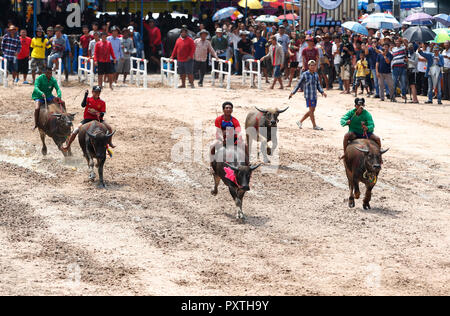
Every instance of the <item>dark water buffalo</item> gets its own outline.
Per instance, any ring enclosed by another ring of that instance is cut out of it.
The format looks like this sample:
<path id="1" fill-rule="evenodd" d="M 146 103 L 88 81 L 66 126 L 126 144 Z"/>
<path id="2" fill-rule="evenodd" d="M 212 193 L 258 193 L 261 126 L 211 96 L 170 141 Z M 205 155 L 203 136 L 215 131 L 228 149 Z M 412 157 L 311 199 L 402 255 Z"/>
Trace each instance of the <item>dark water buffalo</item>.
<path id="1" fill-rule="evenodd" d="M 41 106 L 39 116 L 38 127 L 43 146 L 41 151 L 43 155 L 47 155 L 47 147 L 45 141 L 45 137 L 47 136 L 52 138 L 60 151 L 62 152 L 64 156 L 70 156 L 72 155 L 70 150 L 66 152 L 62 150 L 62 146 L 70 135 L 72 130 L 75 114 L 70 114 L 66 113 L 65 106 L 56 103 L 52 103 L 47 106 Z"/>
<path id="2" fill-rule="evenodd" d="M 95 173 L 93 169 L 94 165 L 94 159 L 96 159 L 97 163 L 99 178 L 99 188 L 105 188 L 103 176 L 103 170 L 106 159 L 107 146 L 115 132 L 109 134 L 107 129 L 104 125 L 97 121 L 93 121 L 82 126 L 80 129 L 78 137 L 80 146 L 86 159 L 87 160 L 90 172 L 90 179 L 95 181 Z"/>
<path id="3" fill-rule="evenodd" d="M 242 204 L 245 193 L 250 190 L 250 179 L 253 171 L 261 165 L 250 166 L 245 164 L 245 155 L 244 150 L 233 147 L 225 148 L 227 147 L 222 147 L 216 152 L 215 159 L 212 163 L 212 167 L 214 171 L 214 187 L 210 194 L 217 195 L 218 191 L 218 186 L 221 180 L 227 185 L 232 196 L 236 204 L 236 219 L 244 219 L 244 214 L 242 211 Z"/>
<path id="4" fill-rule="evenodd" d="M 174 48 L 175 44 L 181 33 L 181 29 L 177 28 L 169 31 L 163 42 L 164 53 L 164 57 L 169 58 L 171 55 Z M 188 31 L 188 36 L 194 39 L 195 39 L 196 35 L 195 33 L 189 30 Z"/>
<path id="5" fill-rule="evenodd" d="M 261 152 L 266 163 L 270 162 L 266 154 L 272 155 L 278 145 L 277 132 L 277 125 L 279 121 L 278 118 L 279 114 L 285 112 L 289 107 L 282 110 L 278 110 L 278 108 L 269 108 L 265 110 L 257 108 L 251 111 L 247 116 L 245 124 L 247 143 L 250 151 L 253 140 L 257 140 L 257 144 L 261 140 Z M 269 141 L 272 141 L 272 148 L 267 147 Z M 259 151 L 258 153 L 258 159 L 259 157 Z"/>
<path id="6" fill-rule="evenodd" d="M 374 141 L 367 139 L 357 139 L 348 145 L 344 157 L 344 163 L 348 180 L 350 192 L 349 203 L 349 207 L 355 207 L 355 198 L 360 199 L 359 181 L 366 185 L 366 193 L 363 202 L 363 209 L 370 209 L 371 192 L 377 181 L 378 176 L 381 169 L 382 160 L 381 157 L 388 149 L 382 151 Z"/>

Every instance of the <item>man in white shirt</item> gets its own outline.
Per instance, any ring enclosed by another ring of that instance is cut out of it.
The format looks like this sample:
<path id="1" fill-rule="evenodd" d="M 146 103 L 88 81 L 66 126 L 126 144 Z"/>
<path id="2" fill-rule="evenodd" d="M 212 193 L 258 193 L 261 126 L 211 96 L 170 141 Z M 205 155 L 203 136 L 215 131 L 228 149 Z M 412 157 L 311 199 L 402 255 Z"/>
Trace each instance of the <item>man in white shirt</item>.
<path id="1" fill-rule="evenodd" d="M 234 55 L 233 61 L 233 65 L 235 70 L 235 74 L 236 76 L 239 72 L 239 63 L 238 56 L 239 58 L 238 44 L 241 39 L 239 35 L 239 30 L 236 26 L 232 26 L 232 30 L 228 35 L 228 42 L 231 47 L 232 45 L 232 49 L 233 53 L 229 55 L 232 56 L 230 55 Z"/>
<path id="2" fill-rule="evenodd" d="M 443 99 L 446 100 L 450 100 L 450 41 L 446 41 L 444 44 L 444 48 L 445 48 L 442 54 L 444 58 L 444 65 L 443 74 L 444 80 Z"/>
<path id="3" fill-rule="evenodd" d="M 334 37 L 334 42 L 332 48 L 332 53 L 334 57 L 334 65 L 335 73 L 338 79 L 339 85 L 339 90 L 343 91 L 343 83 L 340 74 L 340 65 L 341 61 L 340 50 L 341 41 L 340 36 L 336 35 Z"/>
<path id="4" fill-rule="evenodd" d="M 418 73 L 417 84 L 417 93 L 418 95 L 427 96 L 428 90 L 428 79 L 425 77 L 427 65 L 427 61 L 426 59 L 419 55 L 419 60 L 417 66 Z M 428 46 L 428 44 L 422 44 L 422 50 L 427 51 L 425 52 L 430 52 L 430 50 Z"/>
<path id="5" fill-rule="evenodd" d="M 299 63 L 299 74 L 298 78 L 300 79 L 302 72 L 303 68 L 304 69 L 302 52 L 308 45 L 306 41 L 304 40 L 306 39 L 305 35 L 301 34 L 300 37 L 300 41 L 301 45 L 300 45 L 298 54 L 297 55 L 297 59 Z"/>

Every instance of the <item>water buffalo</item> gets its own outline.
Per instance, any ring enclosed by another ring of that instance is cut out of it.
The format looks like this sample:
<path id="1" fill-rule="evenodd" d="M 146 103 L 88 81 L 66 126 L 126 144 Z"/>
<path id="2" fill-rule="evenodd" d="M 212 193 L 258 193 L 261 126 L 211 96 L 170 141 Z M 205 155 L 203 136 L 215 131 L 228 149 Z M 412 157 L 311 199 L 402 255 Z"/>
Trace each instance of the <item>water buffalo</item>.
<path id="1" fill-rule="evenodd" d="M 227 185 L 232 196 L 236 204 L 236 218 L 242 220 L 244 219 L 244 214 L 242 210 L 242 204 L 245 193 L 250 190 L 250 179 L 252 172 L 258 168 L 261 164 L 250 166 L 245 164 L 245 151 L 234 146 L 232 147 L 222 147 L 216 152 L 214 161 L 212 163 L 212 167 L 214 171 L 214 187 L 210 194 L 217 195 L 218 191 L 218 186 L 221 180 Z"/>
<path id="2" fill-rule="evenodd" d="M 39 118 L 37 126 L 38 127 L 43 146 L 41 151 L 43 155 L 47 155 L 47 147 L 45 141 L 46 135 L 52 138 L 60 151 L 62 152 L 65 157 L 72 155 L 70 150 L 66 152 L 67 151 L 62 150 L 62 146 L 72 131 L 75 114 L 69 114 L 67 113 L 64 105 L 57 103 L 51 103 L 46 106 L 40 106 Z"/>
<path id="3" fill-rule="evenodd" d="M 92 121 L 83 125 L 80 129 L 78 137 L 80 146 L 88 163 L 90 174 L 89 178 L 95 181 L 95 173 L 93 169 L 94 165 L 94 159 L 96 159 L 97 163 L 99 178 L 99 188 L 105 188 L 103 177 L 103 170 L 106 159 L 107 146 L 115 132 L 109 134 L 107 128 L 101 123 L 97 121 Z"/>
<path id="4" fill-rule="evenodd" d="M 249 150 L 251 150 L 252 141 L 255 140 L 259 142 L 261 137 L 261 152 L 264 158 L 264 162 L 268 163 L 270 162 L 266 154 L 272 155 L 278 145 L 277 132 L 277 123 L 279 122 L 278 118 L 279 114 L 285 112 L 289 107 L 279 111 L 278 108 L 269 108 L 264 110 L 254 107 L 257 109 L 251 111 L 247 116 L 245 124 L 246 132 L 246 137 Z M 267 147 L 269 141 L 272 141 L 272 148 Z M 258 159 L 259 157 L 259 151 L 258 153 Z"/>
<path id="5" fill-rule="evenodd" d="M 169 58 L 171 55 L 173 51 L 175 44 L 181 33 L 181 29 L 180 28 L 176 28 L 169 31 L 166 36 L 163 42 L 164 54 L 165 57 Z M 192 38 L 193 39 L 195 39 L 196 35 L 195 33 L 189 30 L 188 31 L 188 36 Z"/>
<path id="6" fill-rule="evenodd" d="M 370 209 L 371 192 L 376 183 L 381 167 L 382 161 L 381 156 L 390 149 L 381 150 L 377 144 L 373 140 L 367 139 L 357 139 L 348 145 L 344 157 L 344 163 L 348 180 L 350 192 L 349 205 L 351 208 L 355 206 L 355 198 L 360 199 L 359 181 L 366 185 L 366 193 L 363 202 L 363 209 Z"/>

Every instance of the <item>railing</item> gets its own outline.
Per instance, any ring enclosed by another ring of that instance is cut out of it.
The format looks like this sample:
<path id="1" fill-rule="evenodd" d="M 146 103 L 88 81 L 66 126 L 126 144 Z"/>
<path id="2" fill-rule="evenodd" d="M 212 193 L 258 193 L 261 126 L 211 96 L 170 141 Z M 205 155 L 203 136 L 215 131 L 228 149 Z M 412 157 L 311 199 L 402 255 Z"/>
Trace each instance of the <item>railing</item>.
<path id="1" fill-rule="evenodd" d="M 220 87 L 223 87 L 224 78 L 226 75 L 227 85 L 227 90 L 229 90 L 231 86 L 231 63 L 232 62 L 221 59 L 212 58 L 212 72 L 211 70 L 212 78 L 212 85 L 214 86 L 215 84 L 216 74 L 218 75 L 220 84 Z M 216 68 L 216 63 L 218 63 L 218 68 Z M 224 70 L 224 66 L 226 66 L 227 70 Z"/>
<path id="2" fill-rule="evenodd" d="M 250 79 L 250 87 L 254 87 L 254 76 L 256 76 L 258 81 L 257 85 L 258 89 L 261 89 L 261 84 L 262 80 L 261 75 L 261 64 L 260 60 L 251 59 L 247 59 L 242 61 L 242 84 L 244 85 L 246 81 L 247 75 L 249 75 Z M 254 67 L 253 67 L 256 62 L 256 70 L 253 70 Z M 248 71 L 247 68 L 247 63 L 248 65 Z"/>
<path id="3" fill-rule="evenodd" d="M 130 84 L 133 84 L 135 80 L 137 85 L 140 86 L 140 82 L 142 79 L 143 88 L 146 89 L 148 88 L 147 67 L 147 63 L 149 62 L 145 59 L 130 57 Z M 143 67 L 141 67 L 141 64 L 143 64 Z"/>
<path id="4" fill-rule="evenodd" d="M 167 85 L 171 85 L 175 88 L 177 88 L 178 82 L 178 64 L 177 60 L 162 57 L 161 60 L 161 83 L 163 84 L 165 83 L 165 79 L 167 79 Z M 173 68 L 172 70 L 172 66 L 173 64 Z"/>
<path id="5" fill-rule="evenodd" d="M 4 87 L 6 88 L 8 86 L 7 73 L 8 72 L 7 68 L 7 64 L 8 62 L 6 58 L 0 56 L 0 82 L 2 82 Z"/>
<path id="6" fill-rule="evenodd" d="M 79 82 L 89 80 L 89 84 L 91 88 L 93 87 L 94 83 L 94 75 L 95 77 L 94 70 L 94 61 L 92 58 L 80 56 L 78 58 L 78 78 Z"/>

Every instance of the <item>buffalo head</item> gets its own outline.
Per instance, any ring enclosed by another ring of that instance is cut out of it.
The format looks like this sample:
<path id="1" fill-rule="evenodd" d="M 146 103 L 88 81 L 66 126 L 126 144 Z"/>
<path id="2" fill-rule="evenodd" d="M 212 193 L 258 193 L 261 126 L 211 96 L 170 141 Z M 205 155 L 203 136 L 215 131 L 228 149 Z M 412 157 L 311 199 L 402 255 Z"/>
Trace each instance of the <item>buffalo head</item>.
<path id="1" fill-rule="evenodd" d="M 52 117 L 56 118 L 55 122 L 56 126 L 56 134 L 61 135 L 70 135 L 71 131 L 72 131 L 73 123 L 72 123 L 74 119 L 76 114 L 70 114 L 66 113 L 62 114 L 58 113 L 54 113 L 53 112 Z"/>
<path id="2" fill-rule="evenodd" d="M 99 159 L 100 160 L 106 159 L 106 154 L 107 146 L 110 142 L 111 138 L 115 133 L 115 131 L 111 133 L 111 134 L 107 132 L 106 134 L 103 133 L 93 134 L 87 130 L 87 134 L 89 138 L 90 143 L 92 146 L 95 154 L 95 158 Z"/>
<path id="3" fill-rule="evenodd" d="M 225 163 L 226 166 L 233 170 L 235 175 L 237 184 L 239 189 L 246 191 L 250 191 L 250 179 L 252 172 L 258 168 L 261 164 L 250 166 L 235 166 Z"/>
<path id="4" fill-rule="evenodd" d="M 285 112 L 289 107 L 286 108 L 282 110 L 278 110 L 278 108 L 268 108 L 267 110 L 263 110 L 256 107 L 255 107 L 257 110 L 263 114 L 264 114 L 265 124 L 262 126 L 271 127 L 277 127 L 277 123 L 279 122 L 278 118 L 279 114 Z"/>
<path id="5" fill-rule="evenodd" d="M 364 153 L 364 164 L 366 168 L 367 171 L 378 174 L 381 169 L 381 155 L 387 152 L 389 149 L 384 150 L 376 148 L 376 149 L 371 146 L 370 148 L 361 148 L 357 146 L 355 148 L 360 151 Z"/>

